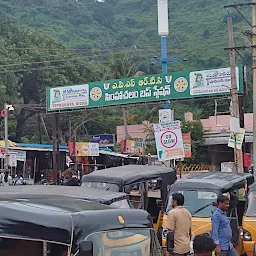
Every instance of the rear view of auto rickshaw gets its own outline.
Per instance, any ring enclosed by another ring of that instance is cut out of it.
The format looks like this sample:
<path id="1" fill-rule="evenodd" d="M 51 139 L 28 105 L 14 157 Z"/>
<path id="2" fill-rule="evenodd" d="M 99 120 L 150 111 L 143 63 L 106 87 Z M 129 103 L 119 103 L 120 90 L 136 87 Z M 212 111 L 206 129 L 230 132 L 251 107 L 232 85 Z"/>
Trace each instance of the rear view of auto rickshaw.
<path id="1" fill-rule="evenodd" d="M 252 256 L 256 255 L 256 183 L 255 183 L 249 187 L 246 204 L 246 209 L 243 217 L 243 221 L 242 225 L 243 231 L 242 233 L 244 250 L 247 256 Z"/>
<path id="2" fill-rule="evenodd" d="M 198 173 L 190 175 L 183 179 L 179 180 L 169 187 L 169 196 L 163 221 L 162 238 L 162 245 L 166 246 L 166 232 L 167 234 L 166 225 L 167 215 L 171 208 L 172 194 L 178 192 L 182 193 L 185 199 L 184 206 L 192 215 L 192 237 L 204 233 L 211 235 L 211 217 L 216 209 L 217 203 L 216 203 L 218 195 L 225 194 L 230 198 L 230 208 L 228 214 L 230 221 L 233 236 L 232 241 L 238 253 L 242 256 L 243 250 L 242 242 L 240 234 L 241 232 L 242 218 L 245 205 L 245 201 L 240 199 L 239 192 L 242 188 L 243 191 L 248 185 L 252 184 L 254 180 L 251 174 L 216 172 L 209 172 L 207 173 Z"/>
<path id="3" fill-rule="evenodd" d="M 1 194 L 0 199 L 0 255 L 9 256 L 106 256 L 125 255 L 159 256 L 162 255 L 162 251 L 154 231 L 150 216 L 146 211 L 130 209 L 111 209 L 110 207 L 97 203 L 69 197 L 62 196 L 28 195 L 5 195 Z"/>
<path id="4" fill-rule="evenodd" d="M 2 194 L 7 195 L 21 195 L 19 194 L 28 195 L 41 195 L 56 196 L 60 195 L 60 196 L 64 195 L 70 197 L 91 201 L 98 202 L 102 204 L 108 205 L 114 208 L 132 208 L 130 203 L 128 194 L 121 192 L 104 191 L 102 190 L 83 187 L 77 186 L 66 186 L 52 185 L 48 186 L 42 185 L 30 185 L 28 186 L 9 186 L 3 187 L 0 191 L 0 198 Z"/>
<path id="5" fill-rule="evenodd" d="M 119 192 L 127 192 L 130 196 L 130 200 L 134 207 L 137 208 L 147 210 L 151 215 L 153 219 L 155 232 L 158 232 L 162 224 L 162 221 L 165 203 L 167 199 L 168 191 L 168 186 L 172 184 L 177 180 L 176 171 L 175 169 L 152 165 L 125 165 L 127 166 L 116 167 L 95 171 L 82 177 L 82 187 L 87 187 Z M 149 190 L 149 183 L 153 180 L 157 181 L 160 188 L 159 190 Z"/>

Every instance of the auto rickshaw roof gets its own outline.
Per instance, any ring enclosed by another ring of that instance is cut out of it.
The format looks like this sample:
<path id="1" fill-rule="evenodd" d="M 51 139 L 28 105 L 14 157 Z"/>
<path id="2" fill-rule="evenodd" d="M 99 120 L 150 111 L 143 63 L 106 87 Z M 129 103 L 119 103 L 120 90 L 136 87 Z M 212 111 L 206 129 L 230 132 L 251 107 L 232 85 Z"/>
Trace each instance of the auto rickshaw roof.
<path id="1" fill-rule="evenodd" d="M 245 184 L 245 181 L 247 181 L 248 185 L 252 184 L 254 179 L 252 175 L 247 173 L 242 173 L 220 172 L 213 172 L 201 173 L 199 172 L 194 174 L 186 176 L 187 177 L 178 181 L 169 187 L 171 191 L 184 190 L 198 190 L 213 191 L 217 193 L 224 193 L 233 190 L 243 188 Z"/>
<path id="2" fill-rule="evenodd" d="M 124 166 L 116 167 L 99 170 L 93 172 L 82 177 L 82 182 L 99 182 L 106 183 L 115 184 L 122 188 L 124 186 L 133 184 L 149 180 L 161 178 L 163 180 L 167 181 L 169 185 L 173 183 L 177 180 L 176 171 L 174 168 L 169 168 L 160 166 L 150 165 L 126 165 Z"/>
<path id="3" fill-rule="evenodd" d="M 254 191 L 256 191 L 256 182 L 254 183 L 250 186 L 249 187 L 249 192 Z"/>
<path id="4" fill-rule="evenodd" d="M 80 242 L 86 238 L 89 234 L 105 230 L 114 230 L 122 228 L 143 228 L 152 227 L 151 219 L 148 213 L 142 210 L 126 209 L 114 209 L 96 202 L 91 202 L 75 198 L 61 196 L 49 197 L 46 195 L 29 195 L 31 196 L 20 195 L 15 198 L 11 195 L 0 198 L 0 237 L 44 241 L 48 241 L 54 243 L 69 245 L 73 244 L 73 248 L 77 249 Z M 119 221 L 119 216 L 123 217 L 124 223 Z"/>
<path id="5" fill-rule="evenodd" d="M 128 195 L 124 193 L 120 192 L 105 191 L 101 190 L 84 187 L 76 186 L 67 186 L 49 185 L 51 186 L 43 185 L 28 185 L 24 186 L 20 185 L 21 186 L 5 186 L 0 189 L 0 197 L 9 195 L 13 194 L 14 196 L 22 194 L 25 195 L 46 195 L 50 196 L 59 195 L 63 195 L 76 198 L 99 202 L 105 204 L 111 204 L 112 202 L 124 199 L 128 197 Z"/>

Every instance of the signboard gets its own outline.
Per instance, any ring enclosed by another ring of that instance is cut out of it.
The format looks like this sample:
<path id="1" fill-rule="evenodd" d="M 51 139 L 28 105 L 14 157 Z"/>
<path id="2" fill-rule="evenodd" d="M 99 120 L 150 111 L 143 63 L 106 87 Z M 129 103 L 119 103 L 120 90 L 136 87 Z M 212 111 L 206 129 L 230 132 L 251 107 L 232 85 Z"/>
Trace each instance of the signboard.
<path id="1" fill-rule="evenodd" d="M 135 153 L 140 154 L 142 154 L 144 151 L 145 142 L 144 138 L 135 138 Z"/>
<path id="2" fill-rule="evenodd" d="M 47 111 L 59 111 L 75 109 L 100 107 L 129 104 L 132 103 L 142 103 L 166 100 L 189 99 L 197 97 L 216 96 L 222 96 L 226 94 L 230 94 L 231 82 L 231 77 L 230 68 L 221 68 L 212 70 L 176 72 L 165 75 L 160 74 L 138 77 L 89 83 L 78 85 L 62 86 L 47 88 L 46 97 L 47 107 Z M 238 92 L 243 93 L 243 67 L 237 67 Z"/>
<path id="3" fill-rule="evenodd" d="M 171 109 L 162 109 L 160 110 L 159 111 L 159 123 L 168 123 L 172 122 L 174 117 L 173 116 L 173 110 Z"/>
<path id="4" fill-rule="evenodd" d="M 97 143 L 81 142 L 77 142 L 76 145 L 77 152 L 77 156 L 99 156 L 99 144 Z"/>
<path id="5" fill-rule="evenodd" d="M 16 153 L 13 152 L 9 152 L 9 166 L 12 167 L 17 167 L 17 157 Z"/>
<path id="6" fill-rule="evenodd" d="M 11 153 L 15 153 L 16 154 L 16 158 L 18 162 L 19 161 L 25 162 L 26 160 L 26 151 L 16 150 L 11 150 L 7 151 L 11 154 Z M 5 151 L 4 149 L 0 149 L 0 158 L 5 158 Z"/>
<path id="7" fill-rule="evenodd" d="M 133 140 L 122 140 L 121 143 L 121 150 L 122 154 L 123 152 L 128 153 L 135 153 L 135 141 Z"/>
<path id="8" fill-rule="evenodd" d="M 221 165 L 221 172 L 235 172 L 236 170 L 236 164 L 233 162 L 222 162 Z"/>
<path id="9" fill-rule="evenodd" d="M 236 142 L 236 149 L 240 150 L 242 147 L 243 139 L 244 141 L 245 130 L 244 128 L 240 128 L 240 133 L 236 134 L 236 135 L 233 133 L 230 134 L 230 137 L 228 143 L 228 147 L 235 148 L 235 140 Z"/>
<path id="10" fill-rule="evenodd" d="M 73 163 L 72 159 L 67 155 L 66 156 L 66 163 L 67 167 L 70 167 L 70 164 Z"/>
<path id="11" fill-rule="evenodd" d="M 154 124 L 154 131 L 157 150 L 158 155 L 158 159 L 161 161 L 165 161 L 175 159 L 184 158 L 185 154 L 184 152 L 182 136 L 181 129 L 181 125 L 180 121 L 174 121 L 168 124 Z"/>
<path id="12" fill-rule="evenodd" d="M 68 142 L 69 152 L 70 157 L 76 157 L 77 154 L 76 149 L 76 143 L 74 142 Z"/>
<path id="13" fill-rule="evenodd" d="M 99 147 L 113 147 L 115 143 L 115 136 L 112 134 L 99 134 L 97 135 L 92 135 L 91 138 L 91 142 L 98 143 L 99 145 Z"/>
<path id="14" fill-rule="evenodd" d="M 190 133 L 183 133 L 182 135 L 183 141 L 183 145 L 185 154 L 185 158 L 192 158 L 191 143 L 191 138 Z"/>
<path id="15" fill-rule="evenodd" d="M 190 95 L 194 96 L 211 95 L 212 95 L 220 93 L 230 93 L 231 85 L 231 75 L 230 68 L 222 68 L 220 69 L 210 70 L 200 71 L 190 72 L 189 76 L 190 86 Z M 238 90 L 239 88 L 239 70 L 237 66 L 236 68 L 237 82 Z"/>
<path id="16" fill-rule="evenodd" d="M 90 157 L 99 156 L 99 145 L 98 143 L 84 142 L 76 142 L 74 148 L 74 144 L 73 142 L 69 142 L 69 150 L 70 156 L 78 156 L 85 157 L 92 156 Z"/>

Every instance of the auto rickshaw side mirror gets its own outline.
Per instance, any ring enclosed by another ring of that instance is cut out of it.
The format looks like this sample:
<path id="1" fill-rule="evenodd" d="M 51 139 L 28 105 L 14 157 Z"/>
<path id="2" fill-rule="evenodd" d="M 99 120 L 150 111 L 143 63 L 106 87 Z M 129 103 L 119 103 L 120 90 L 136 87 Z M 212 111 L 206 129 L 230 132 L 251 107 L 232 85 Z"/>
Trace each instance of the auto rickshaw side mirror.
<path id="1" fill-rule="evenodd" d="M 212 206 L 217 207 L 217 202 L 212 202 Z"/>
<path id="2" fill-rule="evenodd" d="M 91 241 L 81 241 L 79 245 L 79 256 L 93 256 L 93 242 Z"/>

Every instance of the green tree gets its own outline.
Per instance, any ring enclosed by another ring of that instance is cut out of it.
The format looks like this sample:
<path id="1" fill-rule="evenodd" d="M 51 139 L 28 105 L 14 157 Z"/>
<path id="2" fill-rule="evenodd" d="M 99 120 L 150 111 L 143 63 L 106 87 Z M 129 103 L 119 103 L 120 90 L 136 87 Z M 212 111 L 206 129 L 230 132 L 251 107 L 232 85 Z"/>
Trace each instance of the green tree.
<path id="1" fill-rule="evenodd" d="M 200 147 L 203 145 L 204 139 L 203 137 L 204 133 L 202 124 L 200 120 L 197 120 L 193 121 L 182 121 L 182 132 L 185 133 L 190 133 L 191 137 L 192 155 L 192 159 L 193 161 L 199 159 L 200 157 Z M 187 160 L 185 161 L 189 161 L 191 160 Z"/>

